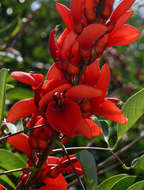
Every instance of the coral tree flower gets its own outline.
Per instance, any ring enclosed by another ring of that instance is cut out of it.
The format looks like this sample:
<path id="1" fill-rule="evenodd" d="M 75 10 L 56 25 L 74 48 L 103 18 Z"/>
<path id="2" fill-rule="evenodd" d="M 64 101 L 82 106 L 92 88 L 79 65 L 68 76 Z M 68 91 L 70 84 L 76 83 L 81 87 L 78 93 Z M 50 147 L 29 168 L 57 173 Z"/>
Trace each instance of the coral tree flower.
<path id="1" fill-rule="evenodd" d="M 85 136 L 88 138 L 92 138 L 93 136 L 97 136 L 101 134 L 101 130 L 96 124 L 92 122 L 88 119 L 84 121 L 79 104 L 70 98 L 64 97 L 67 90 L 72 88 L 71 84 L 66 81 L 63 74 L 54 64 L 51 68 L 46 77 L 46 81 L 40 83 L 39 87 L 35 91 L 35 97 L 29 99 L 21 100 L 14 105 L 10 110 L 7 117 L 7 122 L 12 122 L 25 117 L 29 115 L 34 115 L 28 125 L 30 127 L 36 126 L 42 124 L 46 124 L 50 126 L 49 131 L 46 127 L 47 131 L 46 134 L 47 138 L 42 134 L 38 141 L 38 137 L 41 133 L 39 130 L 32 133 L 33 137 L 31 139 L 31 143 L 33 147 L 39 147 L 41 150 L 45 148 L 47 144 L 44 142 L 49 139 L 52 134 L 52 129 L 65 135 L 69 137 L 76 136 Z M 81 99 L 89 97 L 94 98 L 101 96 L 101 91 L 97 89 L 87 85 L 84 89 L 82 85 L 78 87 L 84 90 L 82 94 L 78 94 L 80 100 Z M 25 77 L 23 82 L 22 80 L 21 73 L 17 72 L 12 72 L 12 77 L 18 80 L 25 83 Z M 22 76 L 26 75 L 29 76 L 27 73 L 22 73 Z M 17 77 L 19 74 L 19 78 Z M 37 144 L 41 144 L 40 146 Z"/>
<path id="2" fill-rule="evenodd" d="M 56 157 L 52 156 L 48 156 L 42 167 L 39 171 L 36 177 L 35 184 L 35 185 L 39 187 L 39 190 L 44 190 L 48 189 L 55 190 L 59 189 L 62 190 L 67 190 L 67 183 L 62 173 L 74 173 L 73 169 L 70 162 L 69 161 L 66 156 L 61 158 Z M 19 150 L 26 154 L 30 160 L 29 161 L 27 165 L 27 167 L 31 167 L 32 165 L 30 161 L 31 159 L 30 152 L 32 151 L 29 139 L 30 137 L 24 134 L 19 134 L 8 138 L 8 142 L 14 147 L 18 150 Z M 70 155 L 71 162 L 72 162 L 78 174 L 82 174 L 82 168 L 76 157 L 74 155 Z M 26 171 L 23 171 L 19 179 L 20 182 L 24 185 L 25 185 L 29 177 L 30 172 L 28 170 L 24 170 Z"/>
<path id="3" fill-rule="evenodd" d="M 57 66 L 62 70 L 74 75 L 78 73 L 80 64 L 82 60 L 88 59 L 91 64 L 93 60 L 101 56 L 104 50 L 108 47 L 119 45 L 127 45 L 133 42 L 139 37 L 140 31 L 131 25 L 125 24 L 132 15 L 134 11 L 129 11 L 129 9 L 136 0 L 122 0 L 115 10 L 112 10 L 113 6 L 114 0 L 110 1 L 108 0 L 104 1 L 86 0 L 71 0 L 70 5 L 70 9 L 60 3 L 56 3 L 56 8 L 64 22 L 66 26 L 66 28 L 59 38 L 57 42 L 55 42 L 54 37 L 55 30 L 52 31 L 50 35 L 49 46 L 53 57 L 55 61 Z"/>

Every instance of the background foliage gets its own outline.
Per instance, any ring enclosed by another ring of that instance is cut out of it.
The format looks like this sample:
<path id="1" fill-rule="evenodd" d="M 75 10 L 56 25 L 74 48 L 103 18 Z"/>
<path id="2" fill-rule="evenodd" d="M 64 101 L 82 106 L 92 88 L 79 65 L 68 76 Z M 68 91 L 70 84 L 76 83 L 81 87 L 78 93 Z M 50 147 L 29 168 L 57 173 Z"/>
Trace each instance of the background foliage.
<path id="1" fill-rule="evenodd" d="M 28 86 L 17 82 L 10 77 L 9 74 L 13 71 L 19 70 L 24 71 L 40 72 L 46 75 L 46 73 L 53 61 L 50 55 L 48 47 L 48 41 L 50 30 L 59 24 L 59 33 L 63 30 L 64 26 L 55 8 L 55 0 L 15 0 L 11 1 L 7 0 L 2 0 L 0 3 L 0 68 L 6 68 L 10 70 L 7 78 L 6 94 L 5 111 L 4 116 L 6 116 L 9 108 L 15 101 L 34 96 Z M 109 90 L 109 96 L 118 97 L 124 102 L 133 94 L 137 92 L 144 87 L 144 22 L 141 13 L 144 8 L 144 1 L 138 2 L 133 7 L 135 10 L 135 14 L 129 21 L 132 25 L 137 27 L 142 32 L 140 38 L 134 43 L 128 46 L 121 46 L 116 48 L 108 49 L 104 54 L 101 61 L 101 65 L 104 63 L 108 63 L 112 71 L 111 76 L 111 86 Z M 140 169 L 134 165 L 133 170 L 124 170 L 116 160 L 108 164 L 103 168 L 98 167 L 98 184 L 100 184 L 103 180 L 116 174 L 120 174 L 114 178 L 110 178 L 109 189 L 118 190 L 118 183 L 122 183 L 122 179 L 124 184 L 129 184 L 127 188 L 134 183 L 134 181 L 139 181 L 144 179 L 143 167 Z M 21 153 L 16 153 L 14 149 L 11 150 L 10 146 L 4 142 L 0 144 L 0 148 L 6 148 L 7 150 L 0 149 L 0 171 L 22 167 L 23 167 L 26 159 Z M 140 110 L 139 120 L 136 122 L 128 132 L 124 131 L 121 136 L 118 134 L 120 142 L 118 145 L 116 150 L 120 149 L 144 134 L 144 119 L 143 115 L 144 105 L 142 110 Z M 119 157 L 129 166 L 132 160 L 143 154 L 143 140 L 125 152 Z M 14 189 L 17 181 L 18 173 L 16 173 L 6 176 L 7 175 L 0 176 L 0 182 L 8 187 L 9 190 Z M 103 134 L 110 135 L 109 143 L 111 147 L 115 144 L 117 138 L 116 125 L 108 120 L 108 124 L 110 127 L 110 134 L 107 132 L 107 126 L 105 127 L 106 133 Z M 68 146 L 86 146 L 89 142 L 85 137 L 74 137 L 69 141 Z M 99 151 L 91 151 L 95 159 L 97 164 L 109 157 L 110 153 Z M 94 140 L 91 145 L 95 146 L 106 147 L 106 143 L 102 135 Z M 141 182 L 137 182 L 136 187 L 129 188 L 128 190 L 134 190 L 142 187 Z M 12 164 L 12 160 L 7 160 L 10 153 L 16 165 Z M 63 3 L 68 4 L 69 2 L 65 0 L 58 0 Z M 98 187 L 104 190 L 104 184 Z M 0 70 L 5 75 L 7 71 Z M 22 124 L 17 123 L 21 129 L 22 128 Z M 4 81 L 0 81 L 3 85 L 5 89 Z M 139 105 L 141 105 L 142 97 L 139 101 Z M 0 109 L 0 117 L 2 116 Z M 108 190 L 108 186 L 106 182 L 107 190 Z M 124 185 L 124 190 L 127 189 Z M 111 186 L 115 183 L 115 186 Z"/>

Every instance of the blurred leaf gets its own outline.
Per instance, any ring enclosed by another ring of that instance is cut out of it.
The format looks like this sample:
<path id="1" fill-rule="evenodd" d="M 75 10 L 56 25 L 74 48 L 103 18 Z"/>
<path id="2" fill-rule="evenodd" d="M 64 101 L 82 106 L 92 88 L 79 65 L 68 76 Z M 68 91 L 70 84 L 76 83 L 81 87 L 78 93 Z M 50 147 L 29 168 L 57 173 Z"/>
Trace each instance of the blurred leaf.
<path id="1" fill-rule="evenodd" d="M 14 189 L 16 188 L 13 182 L 9 179 L 7 175 L 0 175 L 0 179 L 5 182 Z M 3 170 L 0 170 L 0 172 L 3 172 Z"/>
<path id="2" fill-rule="evenodd" d="M 10 23 L 10 24 L 5 27 L 1 29 L 0 30 L 0 39 L 2 39 L 6 37 L 8 37 L 12 35 L 12 36 L 16 34 L 19 30 L 21 23 L 21 22 L 20 18 L 16 18 L 15 20 L 14 18 L 14 21 Z"/>
<path id="3" fill-rule="evenodd" d="M 98 190 L 111 190 L 111 187 L 118 181 L 128 175 L 126 174 L 119 174 L 121 175 L 116 175 L 109 178 L 103 181 L 99 186 Z"/>
<path id="4" fill-rule="evenodd" d="M 6 58 L 7 58 L 15 60 L 18 62 L 22 63 L 23 62 L 23 58 L 19 52 L 17 51 L 12 50 L 14 51 L 9 52 L 11 51 L 6 52 L 8 51 L 0 51 L 0 58 L 3 58 L 1 59 Z"/>
<path id="5" fill-rule="evenodd" d="M 8 84 L 6 84 L 6 91 L 10 89 L 14 88 L 14 85 Z"/>
<path id="6" fill-rule="evenodd" d="M 19 100 L 28 98 L 33 97 L 33 92 L 30 90 L 23 88 L 15 88 L 13 89 L 8 91 L 6 97 L 8 99 Z"/>
<path id="7" fill-rule="evenodd" d="M 144 190 L 144 180 L 142 181 L 140 181 L 134 184 L 125 190 Z"/>
<path id="8" fill-rule="evenodd" d="M 86 186 L 88 190 L 96 190 L 98 189 L 97 184 L 97 171 L 95 161 L 91 153 L 85 150 L 83 151 L 81 151 L 80 156 L 80 162 L 82 166 L 85 180 L 86 182 Z"/>
<path id="9" fill-rule="evenodd" d="M 125 115 L 128 119 L 128 123 L 124 125 L 120 124 L 115 125 L 117 126 L 117 130 L 118 142 L 122 137 L 134 124 L 142 115 L 144 112 L 144 89 L 143 89 L 141 90 L 129 98 L 125 104 L 124 105 L 122 110 Z"/>
<path id="10" fill-rule="evenodd" d="M 3 118 L 3 112 L 5 100 L 5 96 L 6 86 L 6 81 L 7 77 L 8 69 L 3 68 L 3 69 L 0 70 L 0 125 L 1 127 L 1 123 Z"/>
<path id="11" fill-rule="evenodd" d="M 144 155 L 142 155 L 142 156 L 132 161 L 131 167 L 135 169 L 144 170 Z"/>
<path id="12" fill-rule="evenodd" d="M 6 170 L 10 170 L 20 168 L 24 168 L 25 166 L 25 162 L 15 155 L 9 151 L 2 149 L 0 149 L 0 167 L 6 169 Z M 12 175 L 19 176 L 19 172 L 14 172 L 16 173 L 12 173 L 14 174 Z"/>
<path id="13" fill-rule="evenodd" d="M 136 176 L 128 176 L 124 177 L 118 181 L 112 186 L 111 190 L 126 190 L 126 188 L 127 188 L 134 183 L 134 182 L 136 178 Z"/>

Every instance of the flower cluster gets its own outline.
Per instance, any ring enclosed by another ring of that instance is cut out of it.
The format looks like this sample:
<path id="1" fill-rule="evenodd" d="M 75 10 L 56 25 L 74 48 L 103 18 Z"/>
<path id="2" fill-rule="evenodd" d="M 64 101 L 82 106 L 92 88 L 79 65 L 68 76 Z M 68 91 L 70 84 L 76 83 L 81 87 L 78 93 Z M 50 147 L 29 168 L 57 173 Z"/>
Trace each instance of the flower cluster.
<path id="1" fill-rule="evenodd" d="M 135 0 L 123 0 L 113 12 L 113 6 L 114 0 L 71 0 L 70 5 L 70 9 L 60 3 L 56 3 L 56 7 L 66 26 L 66 28 L 56 42 L 55 40 L 55 34 L 58 28 L 57 27 L 50 33 L 49 42 L 49 48 L 54 62 L 47 74 L 46 78 L 41 74 L 28 73 L 19 71 L 15 71 L 10 75 L 15 79 L 31 86 L 34 91 L 34 97 L 22 100 L 13 105 L 8 114 L 7 118 L 7 122 L 13 122 L 21 118 L 30 117 L 27 124 L 28 129 L 36 126 L 43 125 L 44 127 L 31 130 L 30 135 L 21 134 L 9 138 L 8 141 L 11 145 L 25 153 L 29 159 L 29 167 L 33 166 L 33 162 L 38 163 L 39 159 L 38 153 L 43 155 L 56 131 L 60 139 L 64 144 L 70 138 L 74 136 L 84 136 L 90 139 L 95 136 L 99 136 L 102 132 L 99 126 L 93 121 L 92 116 L 95 115 L 99 118 L 99 115 L 118 123 L 127 124 L 127 119 L 120 109 L 115 104 L 119 102 L 117 98 L 106 97 L 108 91 L 110 80 L 110 72 L 109 67 L 106 63 L 101 69 L 97 59 L 101 56 L 106 48 L 117 45 L 126 45 L 135 41 L 138 37 L 140 33 L 137 29 L 132 26 L 125 24 L 128 19 L 132 16 L 133 12 L 128 10 Z M 40 190 L 47 189 L 57 189 L 56 182 L 58 182 L 58 189 L 67 189 L 67 184 L 61 172 L 72 172 L 69 161 L 65 158 L 60 159 L 56 157 L 49 156 L 36 176 L 38 185 L 45 184 L 40 186 Z M 29 178 L 30 172 L 26 171 L 22 173 L 20 180 L 24 185 Z M 71 156 L 77 171 L 81 173 L 81 168 L 74 156 Z"/>

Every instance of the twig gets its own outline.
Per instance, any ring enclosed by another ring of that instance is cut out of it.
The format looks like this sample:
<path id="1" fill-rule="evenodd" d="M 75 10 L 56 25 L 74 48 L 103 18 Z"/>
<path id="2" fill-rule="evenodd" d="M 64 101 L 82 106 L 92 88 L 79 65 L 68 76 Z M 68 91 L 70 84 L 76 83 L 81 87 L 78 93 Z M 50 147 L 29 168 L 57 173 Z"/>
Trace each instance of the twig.
<path id="1" fill-rule="evenodd" d="M 80 177 L 77 172 L 72 162 L 66 149 L 64 145 L 62 143 L 61 145 L 62 147 L 64 152 L 65 152 L 66 155 L 69 161 L 70 162 L 73 169 L 77 178 L 77 179 L 81 186 L 83 190 L 85 190 L 85 188 Z"/>
<path id="2" fill-rule="evenodd" d="M 44 125 L 39 125 L 31 128 L 27 128 L 21 131 L 11 134 L 5 136 L 0 138 L 0 141 L 2 141 L 10 137 L 23 133 L 34 130 L 35 129 L 44 127 L 48 127 L 50 125 L 42 124 Z"/>
<path id="3" fill-rule="evenodd" d="M 67 152 L 68 151 L 73 151 L 86 150 L 94 150 L 107 151 L 109 152 L 111 150 L 107 148 L 95 147 L 68 147 L 70 148 L 65 148 Z M 64 151 L 61 147 L 60 149 L 55 149 L 51 151 L 54 153 L 54 154 L 59 152 L 63 152 Z"/>
<path id="4" fill-rule="evenodd" d="M 15 169 L 6 171 L 0 172 L 0 175 L 10 174 L 16 172 L 22 171 L 25 170 L 29 170 L 31 168 L 17 168 L 19 169 Z"/>

